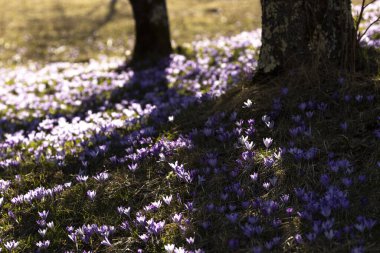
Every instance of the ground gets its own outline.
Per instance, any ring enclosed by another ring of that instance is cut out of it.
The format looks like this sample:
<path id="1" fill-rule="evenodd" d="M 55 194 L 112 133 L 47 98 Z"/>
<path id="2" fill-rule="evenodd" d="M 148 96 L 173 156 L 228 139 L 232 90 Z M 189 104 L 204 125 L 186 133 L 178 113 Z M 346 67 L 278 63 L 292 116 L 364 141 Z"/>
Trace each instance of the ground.
<path id="1" fill-rule="evenodd" d="M 0 62 L 11 64 L 27 59 L 49 62 L 54 61 L 86 61 L 91 58 L 95 58 L 100 54 L 119 56 L 124 54 L 126 49 L 131 49 L 133 44 L 133 18 L 128 0 L 118 0 L 115 13 L 108 21 L 109 5 L 110 1 L 104 0 L 60 1 L 42 0 L 37 3 L 29 1 L 12 1 L 0 0 L 1 7 L 0 14 Z M 210 1 L 196 0 L 181 1 L 177 0 L 168 0 L 168 6 L 172 37 L 176 46 L 185 43 L 191 43 L 194 39 L 202 37 L 217 37 L 223 35 L 234 35 L 237 31 L 252 30 L 260 26 L 260 8 L 259 1 L 237 0 L 214 0 Z"/>
<path id="2" fill-rule="evenodd" d="M 331 68 L 315 72 L 301 68 L 290 73 L 252 83 L 260 42 L 260 31 L 238 33 L 231 37 L 197 40 L 183 47 L 183 54 L 174 54 L 155 68 L 139 71 L 128 69 L 120 74 L 114 71 L 125 59 L 107 57 L 80 63 L 32 63 L 27 66 L 19 64 L 0 69 L 0 250 L 12 252 L 297 252 L 376 252 L 380 250 L 379 237 L 380 117 L 378 54 L 378 49 L 365 47 L 368 63 L 359 73 L 345 73 Z M 364 39 L 376 47 L 379 27 L 375 25 L 370 35 Z M 370 11 L 374 17 L 380 13 L 380 5 Z"/>

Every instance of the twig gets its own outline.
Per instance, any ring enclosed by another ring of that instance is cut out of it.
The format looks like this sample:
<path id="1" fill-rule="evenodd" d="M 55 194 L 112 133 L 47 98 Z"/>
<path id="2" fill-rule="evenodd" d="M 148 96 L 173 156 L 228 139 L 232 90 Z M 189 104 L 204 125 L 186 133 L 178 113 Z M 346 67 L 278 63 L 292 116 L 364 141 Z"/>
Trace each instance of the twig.
<path id="1" fill-rule="evenodd" d="M 359 14 L 356 24 L 356 29 L 355 27 L 357 34 L 357 38 L 358 38 L 360 33 L 359 30 L 359 26 L 362 20 L 363 16 L 364 9 L 366 8 L 365 5 L 365 1 L 367 0 L 362 0 L 361 8 Z"/>
<path id="2" fill-rule="evenodd" d="M 367 33 L 371 26 L 372 26 L 378 22 L 380 21 L 380 17 L 379 17 L 369 25 L 368 26 L 364 32 L 359 36 L 358 40 L 360 43 L 360 41 L 366 33 Z"/>
<path id="3" fill-rule="evenodd" d="M 359 43 L 363 37 L 373 25 L 380 21 L 380 17 L 378 18 L 374 21 L 368 26 L 367 27 L 363 33 L 362 34 L 359 30 L 360 23 L 362 22 L 364 10 L 369 6 L 377 1 L 378 0 L 373 0 L 369 1 L 366 5 L 366 0 L 362 0 L 362 2 L 360 12 L 357 20 L 356 25 L 357 41 Z"/>

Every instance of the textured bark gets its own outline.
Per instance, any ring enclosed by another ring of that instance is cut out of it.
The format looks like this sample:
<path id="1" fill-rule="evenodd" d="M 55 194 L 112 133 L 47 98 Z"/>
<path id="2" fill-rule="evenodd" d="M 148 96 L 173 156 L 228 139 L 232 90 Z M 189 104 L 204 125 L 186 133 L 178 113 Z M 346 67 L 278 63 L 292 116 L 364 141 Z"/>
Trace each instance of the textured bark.
<path id="1" fill-rule="evenodd" d="M 349 69 L 353 69 L 355 62 L 355 54 L 357 47 L 355 37 L 356 33 L 351 12 L 351 0 L 261 0 L 262 10 L 262 46 L 259 59 L 259 71 L 266 73 L 271 72 L 277 69 L 291 69 L 302 64 L 312 64 L 317 65 L 328 61 L 333 63 L 340 68 Z"/>
<path id="2" fill-rule="evenodd" d="M 167 11 L 166 2 L 165 0 L 130 0 L 135 21 L 135 35 L 136 33 L 135 44 L 133 54 L 132 63 L 143 62 L 153 62 L 161 58 L 168 56 L 172 51 L 170 36 L 170 31 Z"/>

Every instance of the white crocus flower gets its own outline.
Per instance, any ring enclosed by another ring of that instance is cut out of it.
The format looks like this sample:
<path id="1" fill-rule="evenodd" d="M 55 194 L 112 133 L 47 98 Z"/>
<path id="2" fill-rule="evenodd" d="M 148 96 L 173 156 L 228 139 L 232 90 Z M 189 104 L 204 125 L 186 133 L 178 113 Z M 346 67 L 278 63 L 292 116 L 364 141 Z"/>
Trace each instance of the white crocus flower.
<path id="1" fill-rule="evenodd" d="M 243 108 L 250 108 L 253 104 L 251 100 L 249 99 L 245 102 L 244 103 Z"/>
<path id="2" fill-rule="evenodd" d="M 263 142 L 266 148 L 268 148 L 272 145 L 273 139 L 271 138 L 265 138 L 264 137 Z"/>

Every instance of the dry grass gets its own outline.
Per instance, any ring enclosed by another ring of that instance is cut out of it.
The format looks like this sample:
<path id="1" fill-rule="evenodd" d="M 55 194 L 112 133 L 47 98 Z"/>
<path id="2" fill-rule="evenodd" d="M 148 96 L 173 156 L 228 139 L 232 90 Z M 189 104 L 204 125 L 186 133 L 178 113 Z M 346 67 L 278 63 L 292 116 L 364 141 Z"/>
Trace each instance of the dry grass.
<path id="1" fill-rule="evenodd" d="M 100 54 L 123 56 L 126 49 L 131 49 L 133 45 L 134 24 L 130 6 L 128 0 L 117 0 L 116 11 L 110 20 L 106 21 L 109 10 L 110 0 L 64 0 L 14 1 L 0 0 L 0 58 L 1 65 L 24 63 L 28 60 L 43 62 L 60 61 L 85 61 Z M 171 25 L 172 37 L 176 44 L 190 42 L 199 37 L 211 37 L 235 34 L 243 30 L 251 30 L 260 26 L 260 1 L 236 0 L 168 0 L 168 6 Z"/>

